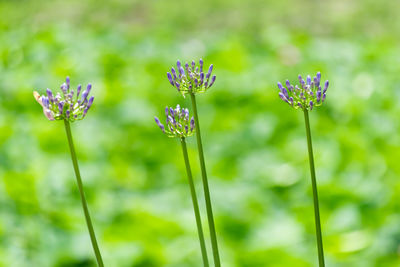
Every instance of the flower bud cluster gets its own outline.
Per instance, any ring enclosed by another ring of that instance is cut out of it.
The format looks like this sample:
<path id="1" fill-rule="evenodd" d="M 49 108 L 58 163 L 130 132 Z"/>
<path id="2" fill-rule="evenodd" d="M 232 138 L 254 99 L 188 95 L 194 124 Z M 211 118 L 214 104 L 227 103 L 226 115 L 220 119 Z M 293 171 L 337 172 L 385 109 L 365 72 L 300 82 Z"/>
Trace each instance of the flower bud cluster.
<path id="1" fill-rule="evenodd" d="M 195 60 L 194 62 L 193 60 L 190 66 L 187 62 L 184 67 L 178 59 L 177 64 L 177 70 L 173 67 L 171 68 L 171 72 L 167 72 L 167 77 L 171 85 L 177 88 L 178 91 L 184 96 L 191 93 L 195 94 L 204 92 L 213 85 L 216 79 L 215 75 L 211 77 L 213 67 L 212 63 L 209 68 L 207 73 L 203 73 L 203 61 L 201 58 L 199 61 L 199 66 L 196 66 Z"/>
<path id="2" fill-rule="evenodd" d="M 194 118 L 189 119 L 189 113 L 188 109 L 181 108 L 178 104 L 175 109 L 167 107 L 165 109 L 166 121 L 164 126 L 156 116 L 155 121 L 162 131 L 169 137 L 175 137 L 184 138 L 193 135 L 195 126 Z"/>
<path id="3" fill-rule="evenodd" d="M 70 89 L 70 80 L 67 76 L 66 82 L 61 85 L 61 94 L 58 92 L 55 96 L 50 89 L 47 89 L 46 94 L 41 96 L 38 92 L 34 91 L 33 94 L 38 103 L 43 107 L 43 111 L 46 117 L 51 121 L 56 120 L 63 120 L 65 119 L 71 122 L 83 119 L 86 115 L 93 103 L 94 97 L 88 98 L 90 91 L 92 87 L 91 84 L 88 84 L 86 90 L 81 93 L 82 86 L 78 85 L 75 96 L 74 94 L 74 90 Z"/>
<path id="4" fill-rule="evenodd" d="M 328 79 L 324 84 L 324 88 L 322 88 L 320 83 L 321 79 L 321 73 L 317 72 L 316 76 L 312 79 L 308 74 L 306 81 L 299 75 L 298 78 L 300 83 L 300 87 L 297 85 L 293 86 L 287 79 L 285 88 L 279 81 L 278 83 L 279 93 L 279 97 L 297 110 L 299 108 L 305 110 L 312 110 L 314 106 L 320 106 L 324 101 L 326 97 L 326 92 L 328 88 L 329 84 Z"/>

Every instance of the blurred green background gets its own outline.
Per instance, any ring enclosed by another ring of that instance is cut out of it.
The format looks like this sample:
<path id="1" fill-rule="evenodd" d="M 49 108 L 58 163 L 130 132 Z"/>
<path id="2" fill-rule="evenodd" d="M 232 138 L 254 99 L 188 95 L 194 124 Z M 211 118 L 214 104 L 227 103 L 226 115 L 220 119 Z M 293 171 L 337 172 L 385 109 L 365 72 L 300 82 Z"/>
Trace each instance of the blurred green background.
<path id="1" fill-rule="evenodd" d="M 310 114 L 319 187 L 321 215 L 327 266 L 400 266 L 400 124 L 400 21 L 398 17 L 400 2 L 391 0 L 276 1 L 272 0 L 136 1 L 123 0 L 105 1 L 43 1 L 4 1 L 0 2 L 0 266 L 96 266 L 84 219 L 62 122 L 48 122 L 31 94 L 34 89 L 44 94 L 46 87 L 57 90 L 68 74 L 73 85 L 92 83 L 95 102 L 86 119 L 72 125 L 89 206 L 106 266 L 136 267 L 169 266 L 202 266 L 192 207 L 179 142 L 162 135 L 152 117 L 163 115 L 164 106 L 180 105 L 190 107 L 190 100 L 182 98 L 166 79 L 166 73 L 175 62 L 203 58 L 207 66 L 213 62 L 217 81 L 207 93 L 197 97 L 221 257 L 224 267 L 283 266 L 317 266 L 312 200 L 303 115 L 279 100 L 276 83 L 288 78 L 294 83 L 298 74 L 322 72 L 322 80 L 329 79 L 331 84 L 325 104 Z M 207 237 L 209 241 L 195 140 L 190 137 L 188 146 Z"/>

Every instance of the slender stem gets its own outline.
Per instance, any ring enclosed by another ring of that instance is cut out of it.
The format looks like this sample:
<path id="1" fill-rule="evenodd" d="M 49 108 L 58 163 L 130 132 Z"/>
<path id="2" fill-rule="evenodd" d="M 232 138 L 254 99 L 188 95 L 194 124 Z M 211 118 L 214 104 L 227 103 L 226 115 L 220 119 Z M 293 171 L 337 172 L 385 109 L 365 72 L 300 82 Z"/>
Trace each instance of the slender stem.
<path id="1" fill-rule="evenodd" d="M 191 194 L 193 205 L 195 216 L 200 244 L 203 261 L 205 267 L 208 267 L 209 265 L 207 253 L 203 231 L 201 220 L 200 212 L 194 184 L 190 165 L 187 151 L 186 142 L 184 137 L 183 137 L 179 140 L 181 140 L 182 149 L 186 168 L 188 179 Z"/>
<path id="2" fill-rule="evenodd" d="M 317 187 L 314 162 L 312 143 L 308 111 L 304 108 L 304 114 L 306 131 L 308 147 L 309 159 L 311 176 L 313 196 L 316 231 L 317 243 L 318 252 L 319 266 L 321 267 L 325 267 L 324 257 L 323 246 L 320 221 L 319 206 Z"/>
<path id="3" fill-rule="evenodd" d="M 190 94 L 191 98 L 192 106 L 194 114 L 196 135 L 197 141 L 198 151 L 202 176 L 202 179 L 205 197 L 206 208 L 211 240 L 212 248 L 213 252 L 214 264 L 217 267 L 221 267 L 220 261 L 216 234 L 214 221 L 212 208 L 209 188 L 203 151 L 201 136 L 200 131 L 200 126 L 198 116 L 196 100 L 194 94 Z"/>
<path id="4" fill-rule="evenodd" d="M 104 267 L 103 261 L 101 255 L 97 242 L 95 235 L 88 208 L 83 188 L 83 186 L 79 169 L 75 150 L 70 126 L 69 121 L 64 120 L 65 127 L 71 155 L 73 165 L 76 176 L 78 186 L 81 200 L 88 229 L 98 265 L 100 267 Z"/>

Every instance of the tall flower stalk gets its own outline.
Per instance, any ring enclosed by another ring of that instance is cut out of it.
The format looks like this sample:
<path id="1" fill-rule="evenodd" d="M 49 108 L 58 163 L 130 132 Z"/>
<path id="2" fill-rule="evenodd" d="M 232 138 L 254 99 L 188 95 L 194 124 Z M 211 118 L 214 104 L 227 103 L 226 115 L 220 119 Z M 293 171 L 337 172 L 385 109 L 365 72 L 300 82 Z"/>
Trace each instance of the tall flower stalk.
<path id="1" fill-rule="evenodd" d="M 47 89 L 46 94 L 41 96 L 36 91 L 33 93 L 36 100 L 42 107 L 46 118 L 52 121 L 57 120 L 63 120 L 65 128 L 73 165 L 85 218 L 89 233 L 93 249 L 94 250 L 98 266 L 102 267 L 104 266 L 101 254 L 99 249 L 94 230 L 89 211 L 84 191 L 76 154 L 70 125 L 70 122 L 83 119 L 85 117 L 93 102 L 94 98 L 93 96 L 87 99 L 91 89 L 91 85 L 89 84 L 84 92 L 80 96 L 81 88 L 82 88 L 80 84 L 77 88 L 76 96 L 74 96 L 74 91 L 70 87 L 70 80 L 67 76 L 66 82 L 61 85 L 62 94 L 58 93 L 55 96 L 50 89 Z"/>
<path id="2" fill-rule="evenodd" d="M 179 105 L 175 109 L 166 107 L 165 111 L 166 117 L 166 126 L 164 126 L 156 116 L 155 121 L 162 131 L 169 137 L 176 137 L 180 139 L 184 161 L 185 163 L 188 180 L 194 211 L 198 233 L 202 257 L 204 266 L 208 267 L 209 265 L 207 253 L 201 219 L 198 201 L 194 184 L 189 160 L 186 143 L 186 138 L 194 134 L 195 122 L 193 116 L 189 121 L 189 113 L 188 109 L 181 109 Z"/>
<path id="3" fill-rule="evenodd" d="M 323 90 L 320 83 L 321 81 L 321 75 L 319 71 L 313 79 L 308 75 L 305 81 L 299 74 L 298 78 L 300 83 L 300 88 L 298 85 L 292 86 L 288 80 L 286 80 L 286 88 L 278 81 L 279 94 L 280 98 L 294 108 L 303 110 L 304 116 L 307 140 L 309 159 L 313 197 L 315 221 L 318 254 L 319 266 L 324 267 L 325 265 L 323 247 L 322 235 L 320 219 L 319 205 L 318 194 L 313 152 L 309 116 L 309 112 L 314 108 L 312 107 L 322 105 L 326 97 L 326 92 L 329 85 L 328 80 L 324 84 Z"/>
<path id="4" fill-rule="evenodd" d="M 214 220 L 209 187 L 204 156 L 200 128 L 199 118 L 197 109 L 196 96 L 197 93 L 203 93 L 213 85 L 216 79 L 216 76 L 211 76 L 213 65 L 211 64 L 206 75 L 203 70 L 203 60 L 200 58 L 198 67 L 193 60 L 190 66 L 187 62 L 184 68 L 179 60 L 177 62 L 177 70 L 172 66 L 171 71 L 167 73 L 167 77 L 171 85 L 177 88 L 177 90 L 185 97 L 188 93 L 191 98 L 192 105 L 196 127 L 195 127 L 198 150 L 200 164 L 202 176 L 202 180 L 204 192 L 209 227 L 214 261 L 214 265 L 217 267 L 221 266 L 220 261 L 219 252 Z"/>

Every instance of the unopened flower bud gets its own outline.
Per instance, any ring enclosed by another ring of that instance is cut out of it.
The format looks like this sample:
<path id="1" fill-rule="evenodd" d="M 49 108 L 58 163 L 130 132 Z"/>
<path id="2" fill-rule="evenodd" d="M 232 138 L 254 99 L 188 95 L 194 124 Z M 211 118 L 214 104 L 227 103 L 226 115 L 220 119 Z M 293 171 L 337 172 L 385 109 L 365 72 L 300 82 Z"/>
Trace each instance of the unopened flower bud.
<path id="1" fill-rule="evenodd" d="M 171 73 L 167 72 L 167 76 L 169 81 L 172 86 L 174 86 L 174 84 Z"/>

